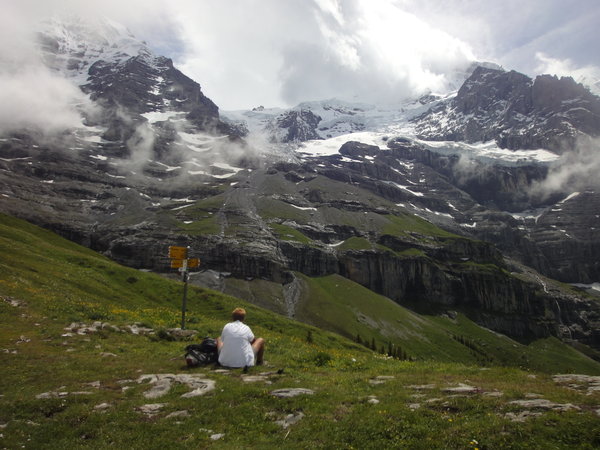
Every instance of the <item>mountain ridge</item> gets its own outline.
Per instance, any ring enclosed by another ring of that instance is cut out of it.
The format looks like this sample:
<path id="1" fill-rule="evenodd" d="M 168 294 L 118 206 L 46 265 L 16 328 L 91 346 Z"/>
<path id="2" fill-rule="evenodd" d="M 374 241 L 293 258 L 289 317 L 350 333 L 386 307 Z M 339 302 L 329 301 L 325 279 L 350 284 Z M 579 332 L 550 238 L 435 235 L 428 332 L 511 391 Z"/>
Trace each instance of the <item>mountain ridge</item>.
<path id="1" fill-rule="evenodd" d="M 88 127 L 53 143 L 26 133 L 5 135 L 0 142 L 0 203 L 4 211 L 42 225 L 130 266 L 168 272 L 164 250 L 168 244 L 189 245 L 201 258 L 206 268 L 237 279 L 264 279 L 287 286 L 294 282 L 296 272 L 309 276 L 341 275 L 401 303 L 409 302 L 439 308 L 466 306 L 471 318 L 488 327 L 522 339 L 552 335 L 598 347 L 600 338 L 597 300 L 573 289 L 542 281 L 543 275 L 569 282 L 591 284 L 600 279 L 599 253 L 600 237 L 593 225 L 598 195 L 593 186 L 576 192 L 559 190 L 548 197 L 535 194 L 533 186 L 547 180 L 560 156 L 546 150 L 512 151 L 486 144 L 479 146 L 462 143 L 420 140 L 410 119 L 424 116 L 425 109 L 455 104 L 457 98 L 426 97 L 397 108 L 359 105 L 333 100 L 302 105 L 290 111 L 259 110 L 222 119 L 217 106 L 202 93 L 200 85 L 179 72 L 167 58 L 121 52 L 125 56 L 88 63 L 85 89 L 102 113 L 88 118 Z M 489 69 L 476 69 L 472 79 L 487 78 L 491 84 L 508 77 L 525 77 Z M 270 128 L 273 139 L 255 140 L 251 129 Z M 253 117 L 254 125 L 236 123 L 240 117 Z M 464 158 L 468 148 L 475 157 Z M 462 93 L 472 90 L 466 82 Z"/>

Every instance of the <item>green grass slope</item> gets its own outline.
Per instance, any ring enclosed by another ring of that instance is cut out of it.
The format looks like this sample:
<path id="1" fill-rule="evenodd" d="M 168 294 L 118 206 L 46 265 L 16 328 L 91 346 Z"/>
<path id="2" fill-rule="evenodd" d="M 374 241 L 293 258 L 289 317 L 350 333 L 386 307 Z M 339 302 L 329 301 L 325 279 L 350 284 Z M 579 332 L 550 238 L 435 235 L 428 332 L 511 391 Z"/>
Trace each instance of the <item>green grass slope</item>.
<path id="1" fill-rule="evenodd" d="M 459 312 L 455 317 L 422 315 L 411 311 L 390 300 L 338 275 L 317 278 L 301 277 L 307 287 L 297 318 L 362 342 L 379 351 L 389 352 L 397 346 L 408 359 L 460 362 L 469 364 L 513 366 L 551 372 L 562 371 L 567 372 L 600 373 L 600 363 L 589 358 L 578 351 L 554 338 L 545 339 L 526 345 L 517 342 L 505 336 L 479 326 Z"/>
<path id="2" fill-rule="evenodd" d="M 542 339 L 526 345 L 478 325 L 459 312 L 448 316 L 418 314 L 339 275 L 311 278 L 298 273 L 296 277 L 300 280 L 302 294 L 294 309 L 294 318 L 322 329 L 332 331 L 360 343 L 381 353 L 399 355 L 406 360 L 430 360 L 444 362 L 456 362 L 486 366 L 492 365 L 507 366 L 538 370 L 550 373 L 558 372 L 600 373 L 600 364 L 579 351 L 595 353 L 582 344 L 578 350 L 554 338 Z M 226 283 L 226 292 L 282 314 L 287 312 L 281 285 L 263 280 L 237 280 L 229 278 Z"/>
<path id="3" fill-rule="evenodd" d="M 182 283 L 117 265 L 97 254 L 26 223 L 0 214 L 0 448 L 72 448 L 294 448 L 597 448 L 600 444 L 600 394 L 591 388 L 593 379 L 578 378 L 575 390 L 547 374 L 511 368 L 435 361 L 400 361 L 386 358 L 338 335 L 294 321 L 216 292 L 190 287 L 188 304 L 189 328 L 198 330 L 201 335 L 217 335 L 234 305 L 248 308 L 248 322 L 257 335 L 267 338 L 267 366 L 251 368 L 247 375 L 240 370 L 221 371 L 214 367 L 187 369 L 183 361 L 183 342 L 162 339 L 162 329 L 179 326 Z M 147 395 L 152 386 L 140 376 L 147 374 L 195 375 L 214 383 L 215 388 L 198 397 L 187 397 L 190 387 L 176 383 L 153 397 Z M 106 328 L 84 335 L 64 330 L 72 322 L 96 322 L 122 327 L 135 323 L 155 329 L 155 335 L 143 335 Z M 277 398 L 272 392 L 284 388 L 305 388 L 311 392 L 289 398 Z M 326 293 L 332 280 L 315 280 L 314 286 Z M 525 403 L 535 396 L 546 401 L 543 408 Z M 152 404 L 153 414 L 142 412 Z M 461 318 L 446 327 L 459 326 Z"/>

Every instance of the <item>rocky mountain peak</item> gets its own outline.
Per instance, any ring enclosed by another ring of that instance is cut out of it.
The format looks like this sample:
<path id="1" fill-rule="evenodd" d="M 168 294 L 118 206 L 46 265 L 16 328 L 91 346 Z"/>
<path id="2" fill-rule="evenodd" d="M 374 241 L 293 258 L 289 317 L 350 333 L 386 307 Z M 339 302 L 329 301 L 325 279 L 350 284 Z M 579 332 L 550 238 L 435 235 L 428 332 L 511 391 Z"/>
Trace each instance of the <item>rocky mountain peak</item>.
<path id="1" fill-rule="evenodd" d="M 146 43 L 139 40 L 123 26 L 104 18 L 85 19 L 77 16 L 56 16 L 46 21 L 37 36 L 43 62 L 50 68 L 71 81 L 87 94 L 97 107 L 93 114 L 82 113 L 86 116 L 87 133 L 97 133 L 87 139 L 103 142 L 110 155 L 132 156 L 132 147 L 138 147 L 141 142 L 148 156 L 160 159 L 171 154 L 173 145 L 185 151 L 187 144 L 195 145 L 195 142 L 182 142 L 181 132 L 202 132 L 214 135 L 228 135 L 239 136 L 240 132 L 229 124 L 221 121 L 217 105 L 204 95 L 199 84 L 179 71 L 169 58 L 155 54 Z"/>
<path id="2" fill-rule="evenodd" d="M 277 142 L 287 143 L 292 142 L 301 142 L 314 139 L 320 139 L 317 128 L 322 118 L 314 113 L 310 110 L 300 108 L 287 111 L 277 116 L 268 128 L 272 133 L 272 139 Z"/>
<path id="3" fill-rule="evenodd" d="M 120 24 L 103 17 L 89 18 L 84 18 L 74 15 L 54 16 L 43 22 L 38 37 L 39 44 L 45 63 L 51 68 L 60 72 L 70 78 L 74 78 L 78 84 L 85 84 L 89 69 L 96 61 L 101 60 L 112 63 L 121 63 L 133 57 L 141 57 L 152 58 L 153 54 L 145 43 L 136 39 L 130 31 Z"/>
<path id="4" fill-rule="evenodd" d="M 571 79 L 542 75 L 533 80 L 527 76 L 514 71 L 506 72 L 479 66 L 457 92 L 457 96 L 437 105 L 415 120 L 417 137 L 430 140 L 455 140 L 473 143 L 494 140 L 503 148 L 514 149 L 528 149 L 545 148 L 561 154 L 573 147 L 577 139 L 583 135 L 595 137 L 600 135 L 600 98 L 592 94 L 585 88 Z"/>
<path id="5" fill-rule="evenodd" d="M 532 97 L 534 108 L 538 110 L 549 110 L 561 108 L 564 103 L 570 103 L 579 102 L 588 104 L 593 111 L 598 115 L 598 97 L 594 95 L 585 87 L 581 84 L 574 81 L 573 77 L 563 77 L 559 78 L 554 75 L 546 75 L 538 75 L 534 81 L 532 88 Z"/>
<path id="6" fill-rule="evenodd" d="M 456 110 L 464 114 L 477 114 L 482 115 L 495 109 L 500 110 L 507 102 L 517 111 L 524 113 L 530 106 L 527 97 L 527 93 L 531 85 L 531 80 L 527 76 L 514 71 L 507 72 L 478 66 L 458 91 L 455 101 Z"/>

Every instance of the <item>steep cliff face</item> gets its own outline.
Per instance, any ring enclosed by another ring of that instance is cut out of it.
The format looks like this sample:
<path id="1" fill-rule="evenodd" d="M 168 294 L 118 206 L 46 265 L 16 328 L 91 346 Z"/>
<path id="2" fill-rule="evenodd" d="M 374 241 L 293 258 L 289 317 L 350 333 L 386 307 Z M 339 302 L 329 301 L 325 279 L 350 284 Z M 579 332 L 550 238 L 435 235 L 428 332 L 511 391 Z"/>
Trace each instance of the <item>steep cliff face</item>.
<path id="1" fill-rule="evenodd" d="M 402 250 L 398 251 L 354 250 L 335 251 L 324 246 L 305 245 L 289 242 L 280 242 L 277 249 L 271 248 L 279 257 L 273 258 L 273 253 L 256 251 L 266 242 L 241 243 L 223 242 L 211 247 L 207 242 L 192 244 L 194 251 L 212 267 L 227 271 L 231 276 L 248 279 L 267 279 L 286 285 L 294 281 L 293 271 L 316 277 L 337 273 L 403 305 L 429 312 L 459 310 L 482 325 L 521 340 L 527 340 L 550 336 L 579 341 L 596 348 L 600 347 L 600 305 L 591 299 L 585 300 L 565 292 L 549 281 L 542 282 L 538 275 L 520 268 L 518 273 L 511 273 L 491 261 L 504 265 L 497 252 L 487 244 L 463 241 L 457 245 L 445 243 L 440 246 L 429 244 L 426 250 L 413 247 L 409 243 L 390 236 L 382 237 L 381 242 Z M 479 254 L 482 263 L 472 259 Z M 473 252 L 473 245 L 480 250 Z"/>
<path id="2" fill-rule="evenodd" d="M 482 325 L 514 337 L 525 340 L 553 335 L 565 339 L 576 339 L 595 347 L 600 346 L 600 333 L 597 329 L 600 318 L 600 306 L 592 300 L 578 300 L 576 296 L 569 296 L 558 291 L 552 292 L 544 291 L 534 279 L 521 279 L 492 265 L 483 266 L 467 262 L 445 265 L 425 257 L 417 258 L 399 258 L 374 252 L 351 252 L 342 257 L 341 274 L 401 303 L 425 310 L 439 308 L 459 309 Z"/>
<path id="3" fill-rule="evenodd" d="M 495 140 L 500 147 L 511 149 L 528 149 L 545 148 L 561 153 L 573 147 L 577 139 L 582 135 L 600 136 L 600 99 L 569 77 L 558 78 L 547 75 L 539 76 L 534 80 L 522 74 L 478 67 L 458 91 L 456 97 L 432 109 L 415 120 L 417 134 L 422 139 L 479 142 Z"/>
<path id="4" fill-rule="evenodd" d="M 600 196 L 591 190 L 586 192 L 576 193 L 545 211 L 531 225 L 531 237 L 538 248 L 542 249 L 543 259 L 547 269 L 546 273 L 551 277 L 562 280 L 569 279 L 578 279 L 585 283 L 591 283 L 600 278 L 600 231 L 599 226 Z"/>

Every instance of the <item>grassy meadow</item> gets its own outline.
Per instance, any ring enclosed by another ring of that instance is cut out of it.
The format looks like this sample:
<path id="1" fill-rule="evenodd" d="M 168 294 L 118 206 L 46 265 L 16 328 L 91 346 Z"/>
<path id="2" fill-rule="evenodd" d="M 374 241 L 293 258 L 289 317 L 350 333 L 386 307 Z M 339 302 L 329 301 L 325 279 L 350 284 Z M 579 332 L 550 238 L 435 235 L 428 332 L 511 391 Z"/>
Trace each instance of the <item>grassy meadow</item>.
<path id="1" fill-rule="evenodd" d="M 320 327 L 307 325 L 220 293 L 190 285 L 186 326 L 201 336 L 217 336 L 235 305 L 248 309 L 247 321 L 256 335 L 267 339 L 266 366 L 253 367 L 246 373 L 239 369 L 223 370 L 218 367 L 186 368 L 183 356 L 187 342 L 172 340 L 166 330 L 180 326 L 182 283 L 158 275 L 120 266 L 100 255 L 22 221 L 0 214 L 0 448 L 54 449 L 101 448 L 251 448 L 406 449 L 600 448 L 600 392 L 593 389 L 596 378 L 553 379 L 553 374 L 569 372 L 600 376 L 600 365 L 553 338 L 525 345 L 480 328 L 460 314 L 454 319 L 419 315 L 336 277 L 304 280 L 303 313 Z M 215 384 L 205 394 L 189 398 L 190 386 L 176 382 L 154 399 L 148 395 L 154 386 L 142 376 L 149 374 L 189 375 Z M 394 359 L 357 342 L 356 335 L 366 342 L 377 340 L 377 348 L 392 340 L 404 349 L 408 359 Z M 78 334 L 69 327 L 71 323 L 98 324 L 96 332 Z M 275 396 L 277 389 L 306 388 L 303 394 L 288 398 Z M 136 334 L 126 329 L 134 325 L 154 330 L 152 334 Z M 368 296 L 369 308 L 358 302 Z"/>

